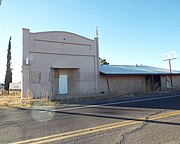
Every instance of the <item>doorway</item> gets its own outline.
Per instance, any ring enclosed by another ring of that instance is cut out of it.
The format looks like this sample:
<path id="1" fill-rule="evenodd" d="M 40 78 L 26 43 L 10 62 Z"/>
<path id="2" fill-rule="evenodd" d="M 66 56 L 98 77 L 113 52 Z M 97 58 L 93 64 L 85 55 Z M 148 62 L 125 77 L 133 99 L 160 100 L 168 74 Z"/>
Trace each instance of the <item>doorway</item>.
<path id="1" fill-rule="evenodd" d="M 145 77 L 146 87 L 146 91 L 149 92 L 161 91 L 161 82 L 160 75 L 146 75 Z"/>
<path id="2" fill-rule="evenodd" d="M 66 75 L 59 75 L 59 94 L 67 94 L 68 92 L 68 76 Z"/>

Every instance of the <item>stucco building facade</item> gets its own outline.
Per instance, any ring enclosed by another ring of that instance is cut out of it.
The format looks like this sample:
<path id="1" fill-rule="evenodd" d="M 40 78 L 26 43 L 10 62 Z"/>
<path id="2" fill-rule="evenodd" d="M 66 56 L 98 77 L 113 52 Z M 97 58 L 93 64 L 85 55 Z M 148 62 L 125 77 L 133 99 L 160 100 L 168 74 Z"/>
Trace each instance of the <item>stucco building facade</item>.
<path id="1" fill-rule="evenodd" d="M 99 93 L 98 84 L 99 79 L 98 60 L 99 56 L 98 51 L 98 38 L 90 39 L 72 33 L 66 32 L 49 32 L 31 33 L 29 29 L 23 29 L 23 64 L 22 69 L 23 76 L 22 93 L 22 97 L 26 97 L 30 95 L 34 98 L 40 98 L 46 96 L 50 97 L 53 99 L 57 99 L 64 95 L 72 95 Z"/>

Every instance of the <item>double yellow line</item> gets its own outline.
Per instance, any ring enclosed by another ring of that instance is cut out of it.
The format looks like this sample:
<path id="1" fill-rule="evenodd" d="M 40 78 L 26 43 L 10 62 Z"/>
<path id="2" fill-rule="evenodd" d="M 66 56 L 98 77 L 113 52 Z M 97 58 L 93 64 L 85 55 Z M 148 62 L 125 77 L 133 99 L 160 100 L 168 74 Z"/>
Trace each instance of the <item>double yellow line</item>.
<path id="1" fill-rule="evenodd" d="M 122 127 L 139 123 L 146 120 L 146 118 L 139 118 L 135 120 L 129 120 L 121 122 L 114 123 L 100 126 L 89 128 L 79 130 L 57 134 L 49 136 L 42 137 L 28 140 L 12 143 L 15 144 L 30 144 L 34 143 L 39 144 L 62 140 L 75 137 L 81 136 L 98 132 L 109 130 Z M 178 115 L 180 114 L 180 113 L 179 109 L 178 111 L 170 112 L 156 115 L 148 117 L 148 121 L 150 121 L 164 118 L 173 116 Z"/>

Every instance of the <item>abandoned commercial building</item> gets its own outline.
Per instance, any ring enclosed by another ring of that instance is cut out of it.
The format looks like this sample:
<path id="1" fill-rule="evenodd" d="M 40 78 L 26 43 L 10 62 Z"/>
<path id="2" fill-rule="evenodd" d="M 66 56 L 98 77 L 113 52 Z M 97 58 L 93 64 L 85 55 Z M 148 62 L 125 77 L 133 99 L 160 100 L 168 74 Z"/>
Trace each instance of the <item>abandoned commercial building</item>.
<path id="1" fill-rule="evenodd" d="M 91 39 L 73 33 L 60 31 L 31 33 L 29 29 L 23 29 L 23 47 L 22 86 L 22 97 L 26 97 L 30 95 L 34 98 L 48 97 L 52 99 L 58 99 L 65 97 L 73 96 L 75 97 L 101 93 L 102 94 L 115 94 L 122 95 L 127 94 L 142 93 L 158 91 L 166 91 L 171 88 L 171 77 L 173 82 L 173 90 L 180 90 L 180 71 L 172 71 L 171 75 L 167 69 L 144 66 L 127 66 L 99 65 L 99 52 L 98 37 Z"/>
<path id="2" fill-rule="evenodd" d="M 119 65 L 121 66 L 115 65 L 106 65 L 108 66 L 103 65 L 105 66 L 100 66 L 100 90 L 105 93 L 112 94 L 122 94 L 120 95 L 129 94 L 136 94 L 141 93 L 154 92 L 172 90 L 176 91 L 180 90 L 180 71 L 174 71 L 170 74 L 168 69 L 159 68 L 155 67 L 145 66 L 139 65 L 141 66 L 135 65 L 136 66 L 130 65 Z M 172 79 L 172 84 L 174 85 L 171 85 L 171 77 Z"/>

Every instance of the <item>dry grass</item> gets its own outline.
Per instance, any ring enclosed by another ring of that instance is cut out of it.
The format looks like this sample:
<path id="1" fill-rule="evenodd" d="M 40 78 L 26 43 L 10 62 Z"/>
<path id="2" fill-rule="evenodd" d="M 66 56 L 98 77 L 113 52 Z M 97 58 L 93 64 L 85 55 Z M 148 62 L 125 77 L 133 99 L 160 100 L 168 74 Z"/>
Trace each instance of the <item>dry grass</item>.
<path id="1" fill-rule="evenodd" d="M 1 107 L 6 108 L 4 107 L 9 108 L 7 107 L 16 108 L 28 108 L 35 107 L 39 108 L 37 107 L 48 106 L 54 106 L 57 104 L 54 102 L 52 102 L 47 99 L 48 98 L 37 99 L 33 99 L 30 97 L 21 99 L 21 97 L 20 93 L 13 93 L 9 94 L 5 93 L 6 94 L 0 95 L 0 107 L 3 108 Z"/>

